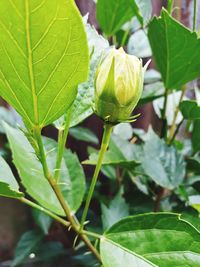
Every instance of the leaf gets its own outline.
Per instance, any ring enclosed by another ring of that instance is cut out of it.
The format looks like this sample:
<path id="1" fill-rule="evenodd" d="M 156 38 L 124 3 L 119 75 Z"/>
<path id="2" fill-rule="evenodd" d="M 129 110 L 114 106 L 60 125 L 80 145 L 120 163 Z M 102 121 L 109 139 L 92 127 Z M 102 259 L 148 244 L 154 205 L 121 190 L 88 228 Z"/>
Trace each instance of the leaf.
<path id="1" fill-rule="evenodd" d="M 53 219 L 41 211 L 36 209 L 32 209 L 32 213 L 34 220 L 36 223 L 40 228 L 45 235 L 47 235 L 49 231 L 49 229 L 52 223 Z"/>
<path id="2" fill-rule="evenodd" d="M 142 16 L 143 24 L 143 28 L 145 28 L 149 22 L 150 19 L 152 15 L 152 1 L 150 0 L 135 0 L 135 2 L 137 5 L 140 11 L 140 13 Z M 141 29 L 141 21 L 139 21 L 137 16 L 133 16 L 132 19 L 123 25 L 122 28 L 125 31 L 129 31 L 134 32 L 140 29 Z"/>
<path id="3" fill-rule="evenodd" d="M 162 97 L 164 93 L 164 86 L 162 82 L 154 82 L 156 83 L 146 85 L 144 88 L 141 99 L 139 101 L 139 105 L 143 105 L 149 102 L 151 102 L 156 99 Z"/>
<path id="4" fill-rule="evenodd" d="M 159 72 L 157 70 L 153 69 L 149 69 L 145 72 L 144 77 L 144 83 L 150 84 L 151 83 L 155 83 L 161 80 L 161 76 Z"/>
<path id="5" fill-rule="evenodd" d="M 194 196 L 189 196 L 189 205 L 193 207 L 195 209 L 200 213 L 200 195 L 192 195 Z"/>
<path id="6" fill-rule="evenodd" d="M 118 124 L 114 127 L 113 132 L 114 134 L 122 139 L 127 140 L 131 139 L 133 135 L 133 129 L 130 123 L 121 123 L 119 124 Z"/>
<path id="7" fill-rule="evenodd" d="M 117 136 L 113 134 L 111 140 L 108 151 L 105 154 L 105 156 L 102 165 L 109 165 L 120 166 L 128 168 L 132 168 L 140 163 L 139 159 L 140 159 L 141 150 L 139 146 L 134 144 L 129 143 L 128 141 L 124 140 Z M 91 165 L 96 165 L 98 157 L 98 153 L 93 153 L 89 156 L 89 160 L 85 160 L 85 161 L 81 163 Z"/>
<path id="8" fill-rule="evenodd" d="M 70 123 L 70 127 L 73 127 L 77 125 L 88 117 L 94 113 L 93 109 L 94 87 L 94 82 L 96 69 L 100 59 L 105 50 L 109 48 L 109 42 L 104 38 L 100 35 L 98 33 L 95 28 L 88 23 L 87 22 L 87 17 L 86 15 L 83 19 L 87 35 L 88 43 L 90 51 L 91 58 L 90 63 L 90 69 L 88 78 L 86 82 L 79 85 L 78 88 L 78 93 L 73 105 L 72 110 L 71 120 Z M 56 127 L 59 128 L 59 126 L 63 124 L 63 118 L 61 118 L 60 121 Z"/>
<path id="9" fill-rule="evenodd" d="M 129 54 L 134 55 L 140 58 L 142 58 L 151 57 L 152 55 L 151 47 L 150 46 L 147 35 L 146 34 L 144 31 L 145 30 L 140 30 L 134 33 L 133 33 L 129 39 L 128 44 L 128 48 L 127 46 L 128 52 Z"/>
<path id="10" fill-rule="evenodd" d="M 162 75 L 163 81 L 167 89 L 176 89 L 188 82 L 200 76 L 200 40 L 195 32 L 192 32 L 170 16 L 164 8 L 159 18 L 154 17 L 154 19 L 150 22 L 149 27 L 148 35 L 152 50 L 158 67 Z"/>
<path id="11" fill-rule="evenodd" d="M 0 195 L 3 196 L 13 198 L 21 198 L 23 197 L 23 193 L 19 191 L 19 186 L 9 166 L 4 159 L 0 156 Z"/>
<path id="12" fill-rule="evenodd" d="M 19 130 L 12 128 L 4 123 L 4 127 L 9 141 L 12 152 L 14 163 L 17 169 L 22 183 L 26 189 L 27 193 L 44 207 L 59 215 L 64 215 L 63 210 L 56 196 L 45 177 L 44 178 L 42 167 L 36 156 L 32 147 L 22 132 Z M 85 189 L 85 179 L 83 171 L 81 166 L 76 155 L 72 154 L 70 150 L 65 150 L 63 162 L 61 168 L 61 172 L 60 187 L 63 194 L 65 198 L 69 205 L 71 212 L 75 212 L 79 207 L 82 201 L 84 195 Z M 55 168 L 56 156 L 56 149 L 57 145 L 55 141 L 48 139 L 44 139 L 45 144 L 45 148 L 47 155 L 47 162 L 49 168 L 52 174 Z"/>
<path id="13" fill-rule="evenodd" d="M 198 157 L 189 157 L 185 160 L 187 160 L 187 169 L 193 171 L 195 173 L 200 173 L 200 158 Z"/>
<path id="14" fill-rule="evenodd" d="M 101 239 L 100 246 L 100 250 L 104 267 L 119 267 L 124 266 L 129 267 L 136 266 L 141 267 L 157 266 L 167 267 L 171 266 L 175 267 L 184 266 L 200 267 L 200 232 L 188 222 L 182 219 L 180 215 L 169 213 L 150 213 L 141 215 L 124 218 L 109 229 Z"/>
<path id="15" fill-rule="evenodd" d="M 64 248 L 63 244 L 59 242 L 55 241 L 51 241 L 51 242 L 41 244 L 39 248 L 36 248 L 35 252 L 36 258 L 36 260 L 45 262 L 49 262 L 54 260 L 58 258 L 64 256 L 62 255 L 66 255 L 66 248 Z"/>
<path id="16" fill-rule="evenodd" d="M 73 0 L 46 1 L 36 0 L 11 0 L 13 1 L 2 0 L 0 3 L 0 29 L 1 33 L 0 38 L 0 94 L 9 104 L 13 106 L 22 117 L 28 127 L 33 127 L 33 125 L 37 125 L 41 128 L 59 118 L 72 103 L 76 96 L 78 84 L 86 80 L 88 71 L 89 57 L 86 36 L 83 25 L 82 20 Z"/>
<path id="17" fill-rule="evenodd" d="M 109 207 L 108 207 L 102 203 L 101 205 L 102 213 L 102 218 L 103 228 L 104 230 L 109 228 L 115 223 L 124 217 L 128 216 L 129 214 L 129 208 L 127 204 L 122 196 L 120 191 L 110 203 Z"/>
<path id="18" fill-rule="evenodd" d="M 167 103 L 166 114 L 167 123 L 168 125 L 172 125 L 174 117 L 175 110 L 179 103 L 181 95 L 181 91 L 173 91 L 172 93 L 168 95 L 168 99 Z M 161 118 L 161 115 L 164 103 L 164 97 L 160 97 L 162 98 L 156 99 L 153 102 L 153 106 L 155 111 L 159 118 Z M 182 121 L 183 117 L 180 111 L 178 114 L 176 120 L 176 125 L 180 123 Z M 186 97 L 183 98 L 186 99 Z"/>
<path id="19" fill-rule="evenodd" d="M 149 176 L 155 183 L 163 187 L 171 190 L 178 187 L 183 181 L 185 176 L 185 162 L 182 155 L 172 146 L 167 146 L 164 141 L 159 138 L 153 131 L 150 127 L 148 134 L 148 138 L 144 145 L 144 155 L 142 161 L 142 166 L 145 174 Z"/>
<path id="20" fill-rule="evenodd" d="M 187 119 L 193 120 L 200 119 L 200 105 L 199 107 L 196 101 L 188 100 L 187 101 L 183 101 L 180 105 L 180 109 L 182 113 L 184 118 Z"/>
<path id="21" fill-rule="evenodd" d="M 4 130 L 3 126 L 1 124 L 2 121 L 6 121 L 5 122 L 13 127 L 16 127 L 17 123 L 17 118 L 18 120 L 16 112 L 12 109 L 4 108 L 6 107 L 1 106 L 0 109 L 0 133 L 5 133 Z M 18 121 L 19 123 L 19 120 Z"/>
<path id="22" fill-rule="evenodd" d="M 94 144 L 98 144 L 99 142 L 99 141 L 97 137 L 90 129 L 82 127 L 74 127 L 69 130 L 70 135 L 74 137 L 76 139 L 82 141 L 89 142 Z"/>
<path id="23" fill-rule="evenodd" d="M 104 32 L 105 33 L 110 36 L 114 34 L 128 21 L 134 16 L 138 16 L 137 17 L 141 24 L 143 24 L 143 19 L 141 14 L 139 8 L 136 3 L 135 0 L 108 0 L 110 1 L 104 0 L 98 0 L 97 5 L 97 19 L 101 28 Z"/>
<path id="24" fill-rule="evenodd" d="M 150 0 L 135 0 L 136 3 L 139 9 L 142 16 L 143 22 L 143 26 L 147 25 L 150 19 L 151 19 L 152 13 L 152 1 Z"/>
<path id="25" fill-rule="evenodd" d="M 30 231 L 23 234 L 18 243 L 15 252 L 14 259 L 11 266 L 13 267 L 18 265 L 24 262 L 36 247 L 39 245 L 43 238 L 44 237 L 43 234 L 39 233 L 35 231 Z"/>
<path id="26" fill-rule="evenodd" d="M 61 167 L 61 177 L 59 183 L 62 192 L 64 196 L 64 197 L 68 203 L 71 211 L 71 213 L 75 213 L 79 208 L 82 202 L 83 198 L 85 194 L 86 187 L 85 180 L 85 175 L 82 167 L 76 154 L 71 152 L 71 150 L 65 148 L 64 152 L 63 159 Z M 47 151 L 52 151 L 52 153 L 50 152 L 47 158 L 47 162 L 51 173 L 53 173 L 55 169 L 56 156 L 57 152 L 55 148 L 57 148 L 57 144 L 58 143 L 53 140 L 48 138 L 44 138 L 44 143 L 47 153 L 49 152 Z"/>
<path id="27" fill-rule="evenodd" d="M 200 151 L 200 141 L 199 143 L 200 138 L 199 140 L 200 134 L 200 118 L 199 120 L 195 120 L 194 122 L 192 134 L 192 145 L 194 152 L 196 152 Z"/>

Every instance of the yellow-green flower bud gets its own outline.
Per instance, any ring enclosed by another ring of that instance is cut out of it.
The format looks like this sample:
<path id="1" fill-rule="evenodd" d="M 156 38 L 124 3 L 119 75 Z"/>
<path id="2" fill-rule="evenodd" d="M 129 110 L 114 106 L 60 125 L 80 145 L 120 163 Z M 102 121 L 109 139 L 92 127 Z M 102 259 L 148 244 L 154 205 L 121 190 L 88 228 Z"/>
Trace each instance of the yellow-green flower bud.
<path id="1" fill-rule="evenodd" d="M 129 55 L 124 52 L 123 48 L 117 49 L 113 48 L 102 63 L 97 70 L 95 82 L 95 103 L 96 113 L 104 120 L 108 122 L 115 123 L 128 120 L 133 110 L 137 104 L 141 96 L 143 88 L 144 72 L 142 66 L 142 61 L 133 55 Z"/>

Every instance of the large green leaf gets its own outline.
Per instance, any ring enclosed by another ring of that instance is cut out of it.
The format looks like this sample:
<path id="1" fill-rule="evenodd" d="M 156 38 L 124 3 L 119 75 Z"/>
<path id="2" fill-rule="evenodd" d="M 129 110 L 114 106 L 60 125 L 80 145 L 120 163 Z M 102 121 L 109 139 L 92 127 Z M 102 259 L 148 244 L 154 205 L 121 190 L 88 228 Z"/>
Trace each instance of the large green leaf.
<path id="1" fill-rule="evenodd" d="M 42 1 L 40 0 L 1 0 L 0 5 L 0 93 L 3 98 L 17 110 L 29 127 L 36 125 L 42 127 L 50 123 L 61 116 L 64 112 L 72 103 L 76 96 L 78 84 L 86 80 L 88 71 L 89 56 L 87 42 L 82 20 L 73 0 Z"/>
<path id="2" fill-rule="evenodd" d="M 9 166 L 6 162 L 1 156 L 0 158 L 0 195 L 3 196 L 13 198 L 19 198 L 23 197 L 23 193 L 19 191 L 19 186 Z"/>
<path id="3" fill-rule="evenodd" d="M 91 56 L 90 65 L 90 69 L 88 78 L 86 82 L 79 85 L 78 88 L 78 93 L 73 105 L 72 110 L 70 125 L 70 127 L 73 127 L 77 125 L 88 117 L 93 114 L 94 86 L 94 82 L 96 69 L 100 59 L 103 54 L 104 54 L 105 50 L 109 48 L 109 43 L 103 36 L 99 35 L 95 28 L 88 23 L 87 22 L 87 17 L 86 15 L 83 19 L 87 35 L 88 43 L 90 51 Z M 60 118 L 60 119 L 56 121 L 55 126 L 55 127 L 59 128 L 63 123 L 63 117 Z"/>
<path id="4" fill-rule="evenodd" d="M 42 167 L 36 156 L 32 147 L 24 135 L 20 130 L 12 128 L 4 123 L 4 126 L 10 145 L 12 151 L 13 159 L 19 173 L 22 183 L 26 189 L 27 193 L 43 206 L 48 209 L 60 215 L 65 215 L 55 195 L 46 178 L 44 177 Z M 81 166 L 76 155 L 71 153 L 69 150 L 65 150 L 64 157 L 61 169 L 61 177 L 59 185 L 63 194 L 69 205 L 72 212 L 75 212 L 79 207 L 82 201 L 84 195 L 85 189 L 85 183 L 84 174 Z M 57 144 L 55 141 L 48 139 L 44 139 L 46 153 L 47 155 L 47 162 L 50 170 L 53 174 L 56 160 L 56 148 Z"/>
<path id="5" fill-rule="evenodd" d="M 167 89 L 175 89 L 196 78 L 200 76 L 200 40 L 195 32 L 192 32 L 170 16 L 164 8 L 162 11 L 161 17 L 153 19 L 149 25 L 149 30 L 148 34 L 150 42 L 157 65 L 162 75 L 163 80 Z"/>
<path id="6" fill-rule="evenodd" d="M 142 16 L 141 14 L 138 6 L 134 0 L 98 0 L 97 5 L 97 19 L 102 29 L 107 35 L 111 35 L 117 32 L 123 25 L 125 23 L 130 20 L 133 16 L 137 16 L 137 17 L 142 25 L 143 21 Z"/>
<path id="7" fill-rule="evenodd" d="M 180 109 L 185 119 L 196 120 L 196 119 L 200 119 L 200 107 L 196 101 L 190 100 L 186 100 L 188 101 L 183 101 L 180 105 Z"/>
<path id="8" fill-rule="evenodd" d="M 165 213 L 150 213 L 148 214 L 140 215 L 126 218 L 122 220 L 109 229 L 102 237 L 100 247 L 103 263 L 105 267 L 120 267 L 124 266 L 129 267 L 135 266 L 142 267 L 158 266 L 167 267 L 171 266 L 176 267 L 184 266 L 199 267 L 200 265 L 200 232 L 188 222 L 182 219 L 179 214 Z"/>
<path id="9" fill-rule="evenodd" d="M 150 127 L 144 147 L 144 155 L 142 159 L 142 166 L 145 174 L 147 175 L 159 185 L 169 189 L 173 189 L 179 186 L 183 181 L 185 174 L 185 162 L 182 155 L 172 146 L 167 146 L 165 142 L 156 135 Z"/>

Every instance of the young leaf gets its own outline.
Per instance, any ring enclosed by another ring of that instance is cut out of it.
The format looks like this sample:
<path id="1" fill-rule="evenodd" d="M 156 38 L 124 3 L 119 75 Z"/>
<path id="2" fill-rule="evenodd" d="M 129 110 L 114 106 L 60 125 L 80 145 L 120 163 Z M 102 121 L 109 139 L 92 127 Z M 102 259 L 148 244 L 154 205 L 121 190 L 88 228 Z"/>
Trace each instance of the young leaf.
<path id="1" fill-rule="evenodd" d="M 108 0 L 110 1 L 104 0 L 98 0 L 97 5 L 97 19 L 102 29 L 107 35 L 111 35 L 116 33 L 122 26 L 134 16 L 138 16 L 137 17 L 141 24 L 143 24 L 143 19 L 138 6 L 135 0 Z"/>
<path id="2" fill-rule="evenodd" d="M 39 233 L 35 231 L 30 231 L 25 233 L 24 233 L 18 243 L 15 252 L 14 259 L 12 263 L 11 267 L 13 267 L 17 266 L 25 261 L 35 248 L 39 245 L 43 238 L 44 237 L 43 234 Z"/>
<path id="3" fill-rule="evenodd" d="M 36 156 L 32 147 L 22 132 L 9 126 L 4 123 L 4 126 L 10 145 L 12 152 L 14 162 L 17 169 L 19 173 L 22 183 L 26 189 L 28 193 L 32 197 L 44 207 L 59 215 L 64 215 L 64 212 L 58 200 L 43 173 L 42 167 Z M 65 150 L 64 155 L 61 172 L 61 178 L 59 182 L 60 187 L 63 194 L 70 207 L 71 211 L 74 212 L 78 209 L 82 201 L 85 190 L 85 180 L 84 173 L 76 155 L 72 154 L 70 150 Z M 56 160 L 56 148 L 57 144 L 55 141 L 48 139 L 44 139 L 45 143 L 45 147 L 47 155 L 47 162 L 50 170 L 53 174 Z"/>
<path id="4" fill-rule="evenodd" d="M 195 32 L 192 32 L 170 16 L 164 8 L 162 11 L 161 17 L 157 18 L 156 17 L 150 22 L 148 35 L 149 39 L 153 52 L 157 65 L 162 75 L 163 81 L 167 89 L 175 89 L 196 78 L 200 76 L 200 40 Z"/>
<path id="5" fill-rule="evenodd" d="M 16 109 L 23 118 L 27 126 L 30 127 L 37 125 L 41 128 L 59 118 L 72 103 L 76 96 L 78 84 L 86 80 L 88 71 L 89 57 L 87 42 L 82 20 L 73 0 L 46 1 L 36 0 L 11 0 L 13 1 L 2 0 L 0 3 L 0 29 L 1 33 L 0 38 L 0 93 L 3 98 Z"/>
<path id="6" fill-rule="evenodd" d="M 167 267 L 171 266 L 175 267 L 184 266 L 200 267 L 200 232 L 188 222 L 182 219 L 179 214 L 165 213 L 151 213 L 147 214 L 129 217 L 123 219 L 109 229 L 104 235 L 101 240 L 100 247 L 101 254 L 104 266 L 107 267 L 119 267 L 123 266 L 130 267 L 135 266 L 144 267 L 157 266 Z"/>
<path id="7" fill-rule="evenodd" d="M 19 186 L 9 166 L 6 162 L 1 156 L 0 158 L 0 195 L 3 196 L 13 198 L 19 198 L 23 197 L 23 193 L 19 191 Z"/>

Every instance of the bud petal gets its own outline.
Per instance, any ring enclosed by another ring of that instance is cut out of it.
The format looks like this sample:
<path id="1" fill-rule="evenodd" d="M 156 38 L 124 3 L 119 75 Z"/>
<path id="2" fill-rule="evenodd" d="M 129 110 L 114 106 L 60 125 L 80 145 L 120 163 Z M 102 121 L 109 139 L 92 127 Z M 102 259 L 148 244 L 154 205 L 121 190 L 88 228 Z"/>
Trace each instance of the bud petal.
<path id="1" fill-rule="evenodd" d="M 142 65 L 142 61 L 136 57 L 131 55 L 126 54 L 122 47 L 117 51 L 114 47 L 110 52 L 98 69 L 96 74 L 95 87 L 95 99 L 96 111 L 99 116 L 103 119 L 110 122 L 115 123 L 122 121 L 128 120 L 133 110 L 137 104 L 140 98 L 142 93 L 144 76 Z"/>

